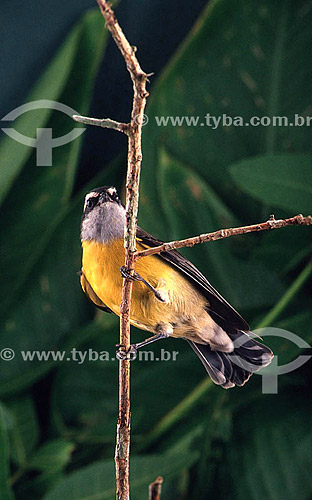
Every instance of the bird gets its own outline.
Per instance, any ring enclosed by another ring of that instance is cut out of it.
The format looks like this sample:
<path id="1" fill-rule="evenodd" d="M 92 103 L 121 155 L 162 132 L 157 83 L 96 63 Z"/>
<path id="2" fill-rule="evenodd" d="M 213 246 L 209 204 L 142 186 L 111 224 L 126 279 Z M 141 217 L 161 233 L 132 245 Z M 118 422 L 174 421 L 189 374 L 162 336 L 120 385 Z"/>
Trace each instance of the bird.
<path id="1" fill-rule="evenodd" d="M 255 335 L 251 333 L 249 325 L 209 282 L 205 276 L 187 259 L 175 250 L 143 257 L 136 262 L 134 274 L 130 273 L 124 266 L 125 259 L 124 236 L 126 221 L 126 209 L 121 201 L 116 188 L 112 186 L 103 186 L 91 190 L 85 197 L 81 226 L 82 266 L 80 273 L 81 287 L 91 302 L 103 311 L 120 315 L 123 278 L 128 277 L 134 280 L 133 284 L 131 304 L 130 323 L 140 329 L 150 332 L 152 336 L 141 342 L 130 346 L 129 352 L 135 352 L 140 348 L 150 343 L 163 338 L 176 338 L 185 339 L 200 359 L 213 382 L 225 389 L 244 385 L 253 373 L 272 362 L 273 354 L 269 347 L 255 339 Z M 137 226 L 136 243 L 138 251 L 161 245 L 163 242 Z M 128 354 L 123 351 L 120 346 L 118 359 L 125 359 Z"/>

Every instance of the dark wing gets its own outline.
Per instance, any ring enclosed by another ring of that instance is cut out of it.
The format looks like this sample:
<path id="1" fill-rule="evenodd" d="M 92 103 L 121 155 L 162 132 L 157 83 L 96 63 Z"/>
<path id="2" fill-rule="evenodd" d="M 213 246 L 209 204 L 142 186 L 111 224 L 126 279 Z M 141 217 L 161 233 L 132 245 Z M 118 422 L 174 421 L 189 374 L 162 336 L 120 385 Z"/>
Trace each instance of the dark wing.
<path id="1" fill-rule="evenodd" d="M 188 260 L 177 251 L 173 250 L 173 251 L 160 253 L 159 256 L 181 271 L 186 278 L 208 299 L 210 305 L 209 312 L 215 321 L 222 327 L 224 327 L 224 320 L 227 325 L 239 330 L 248 331 L 250 329 L 248 324 L 240 315 L 213 287 L 199 270 Z M 163 242 L 157 239 L 139 227 L 137 229 L 137 239 L 143 246 L 150 247 L 154 247 L 163 244 Z"/>
<path id="2" fill-rule="evenodd" d="M 113 311 L 107 307 L 97 295 L 86 278 L 82 270 L 79 274 L 80 276 L 80 280 L 81 286 L 84 292 L 92 303 L 100 309 L 111 314 Z"/>

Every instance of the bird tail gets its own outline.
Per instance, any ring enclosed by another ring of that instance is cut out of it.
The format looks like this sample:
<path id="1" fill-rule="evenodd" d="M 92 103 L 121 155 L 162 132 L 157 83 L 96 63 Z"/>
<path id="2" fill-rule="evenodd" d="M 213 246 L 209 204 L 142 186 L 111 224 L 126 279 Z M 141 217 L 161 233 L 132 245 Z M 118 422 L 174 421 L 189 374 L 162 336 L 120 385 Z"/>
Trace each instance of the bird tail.
<path id="1" fill-rule="evenodd" d="M 234 351 L 229 353 L 212 350 L 208 344 L 201 344 L 188 340 L 189 344 L 201 360 L 207 371 L 210 377 L 215 384 L 220 385 L 224 388 L 230 388 L 236 386 L 243 386 L 248 380 L 253 373 L 266 366 L 270 363 L 273 357 L 273 353 L 268 347 L 252 338 L 248 333 L 241 331 L 236 331 L 234 335 L 229 334 L 234 346 Z"/>

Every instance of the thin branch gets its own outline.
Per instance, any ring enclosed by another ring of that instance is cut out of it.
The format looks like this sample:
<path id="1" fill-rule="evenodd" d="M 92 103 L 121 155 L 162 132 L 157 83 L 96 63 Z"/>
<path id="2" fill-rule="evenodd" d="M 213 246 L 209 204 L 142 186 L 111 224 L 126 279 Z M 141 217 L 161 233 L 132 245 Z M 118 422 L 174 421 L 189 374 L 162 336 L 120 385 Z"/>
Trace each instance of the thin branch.
<path id="1" fill-rule="evenodd" d="M 106 21 L 106 27 L 110 32 L 124 59 L 133 84 L 133 103 L 130 123 L 127 127 L 128 143 L 128 163 L 126 187 L 126 213 L 125 246 L 126 251 L 125 262 L 126 269 L 133 270 L 135 262 L 134 257 L 136 250 L 136 232 L 138 205 L 140 171 L 142 158 L 141 141 L 144 111 L 148 94 L 146 90 L 147 75 L 143 72 L 135 55 L 135 49 L 130 45 L 117 21 L 109 4 L 104 0 L 96 0 Z M 117 428 L 115 464 L 116 462 L 116 500 L 129 500 L 129 460 L 130 438 L 130 360 L 120 361 L 119 380 L 119 410 Z M 122 298 L 120 310 L 120 343 L 127 351 L 130 345 L 130 315 L 132 280 L 124 278 L 122 292 Z M 110 128 L 121 129 L 119 124 Z M 113 121 L 109 121 L 110 127 Z"/>
<path id="2" fill-rule="evenodd" d="M 223 239 L 227 238 L 231 236 L 239 235 L 248 233 L 274 229 L 292 225 L 312 225 L 312 216 L 310 215 L 305 217 L 301 214 L 290 218 L 275 220 L 273 214 L 268 221 L 253 225 L 219 230 L 211 233 L 202 234 L 198 236 L 181 240 L 165 243 L 159 246 L 136 252 L 135 256 L 135 260 L 148 256 L 165 252 L 184 247 L 191 247 L 196 244 Z"/>
<path id="3" fill-rule="evenodd" d="M 160 500 L 161 491 L 163 480 L 163 479 L 160 475 L 156 480 L 149 485 L 149 500 Z"/>
<path id="4" fill-rule="evenodd" d="M 146 79 L 146 74 L 142 70 L 137 59 L 135 55 L 136 48 L 131 46 L 128 41 L 123 32 L 116 19 L 113 11 L 108 1 L 102 0 L 96 0 L 99 6 L 103 16 L 106 21 L 106 27 L 110 32 L 124 59 L 131 77 L 133 81 L 141 78 Z"/>
<path id="5" fill-rule="evenodd" d="M 90 125 L 99 126 L 103 128 L 113 129 L 120 132 L 124 133 L 127 135 L 129 134 L 129 130 L 130 124 L 115 121 L 108 118 L 100 119 L 82 116 L 80 115 L 73 115 L 72 117 L 75 121 L 83 124 Z"/>

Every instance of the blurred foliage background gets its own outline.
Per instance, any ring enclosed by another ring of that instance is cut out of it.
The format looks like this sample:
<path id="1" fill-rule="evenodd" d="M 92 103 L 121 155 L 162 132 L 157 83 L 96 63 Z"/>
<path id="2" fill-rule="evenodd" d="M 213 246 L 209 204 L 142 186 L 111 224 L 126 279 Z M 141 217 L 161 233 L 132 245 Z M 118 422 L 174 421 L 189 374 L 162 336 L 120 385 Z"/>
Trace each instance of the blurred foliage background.
<path id="1" fill-rule="evenodd" d="M 309 51 L 312 37 L 312 10 L 310 2 L 285 0 L 212 1 L 174 2 L 122 0 L 116 12 L 146 72 L 154 71 L 146 114 L 150 120 L 143 130 L 143 162 L 139 224 L 165 241 L 228 227 L 263 221 L 273 212 L 277 218 L 312 212 L 311 127 L 218 127 L 157 126 L 155 116 L 189 116 L 222 115 L 250 117 L 311 115 L 312 70 Z M 126 167 L 126 139 L 112 131 L 88 129 L 78 140 L 54 150 L 52 167 L 36 167 L 36 152 L 2 134 L 0 145 L 1 259 L 1 347 L 15 350 L 13 361 L 0 361 L 0 500 L 95 500 L 114 499 L 114 452 L 117 405 L 118 365 L 113 361 L 23 361 L 20 350 L 93 350 L 114 352 L 118 336 L 118 318 L 93 310 L 81 291 L 77 274 L 80 268 L 79 226 L 84 195 L 92 187 L 108 183 L 122 189 Z M 312 499 L 311 363 L 278 379 L 278 394 L 261 394 L 261 377 L 254 376 L 245 387 L 225 391 L 211 383 L 195 356 L 182 341 L 169 340 L 152 347 L 157 356 L 162 348 L 179 351 L 176 362 L 133 362 L 132 367 L 132 450 L 131 467 L 132 499 L 147 499 L 147 485 L 159 475 L 165 476 L 162 499 L 305 500 Z M 107 35 L 102 18 L 91 1 L 34 3 L 31 8 L 24 3 L 19 17 L 13 16 L 17 2 L 2 1 L 0 11 L 3 22 L 1 55 L 3 71 L 1 102 L 2 116 L 23 103 L 44 98 L 59 101 L 84 114 L 127 121 L 131 104 L 131 85 L 120 55 Z M 312 342 L 311 254 L 312 240 L 310 227 L 293 227 L 206 244 L 183 251 L 254 327 L 267 326 L 282 328 Z M 50 110 L 29 111 L 14 122 L 16 131 L 35 138 L 37 128 L 51 127 L 56 137 L 72 130 L 71 118 Z M 287 340 L 265 337 L 281 364 L 294 360 L 302 350 Z M 133 339 L 142 338 L 142 332 L 133 330 Z"/>

